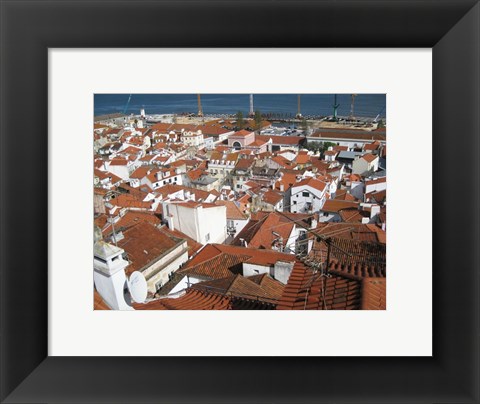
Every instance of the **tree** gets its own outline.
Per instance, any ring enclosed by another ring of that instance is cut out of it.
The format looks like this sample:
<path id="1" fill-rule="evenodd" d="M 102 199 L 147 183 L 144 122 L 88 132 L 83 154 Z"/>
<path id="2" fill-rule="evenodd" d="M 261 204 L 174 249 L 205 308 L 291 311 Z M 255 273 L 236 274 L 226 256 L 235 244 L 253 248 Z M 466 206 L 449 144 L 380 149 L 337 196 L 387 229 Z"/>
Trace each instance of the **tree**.
<path id="1" fill-rule="evenodd" d="M 329 147 L 333 147 L 337 145 L 336 144 L 332 142 L 324 142 L 322 146 L 322 150 L 321 148 L 322 153 L 328 150 Z"/>
<path id="2" fill-rule="evenodd" d="M 260 112 L 260 111 L 256 110 L 254 116 L 255 128 L 256 130 L 260 130 L 261 129 L 262 121 L 262 116 Z"/>
<path id="3" fill-rule="evenodd" d="M 236 125 L 240 130 L 244 128 L 245 124 L 245 121 L 243 117 L 243 113 L 240 111 L 238 111 L 236 115 Z"/>

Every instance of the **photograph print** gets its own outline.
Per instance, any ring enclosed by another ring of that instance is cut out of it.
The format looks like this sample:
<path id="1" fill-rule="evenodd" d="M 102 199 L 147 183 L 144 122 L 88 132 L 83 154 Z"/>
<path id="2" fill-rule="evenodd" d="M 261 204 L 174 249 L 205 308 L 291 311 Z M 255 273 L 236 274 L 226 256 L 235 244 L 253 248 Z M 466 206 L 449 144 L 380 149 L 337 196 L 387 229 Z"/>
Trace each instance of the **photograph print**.
<path id="1" fill-rule="evenodd" d="M 93 250 L 93 280 L 94 310 L 386 310 L 386 157 L 386 94 L 95 94 L 93 124 L 93 193 L 94 197 Z"/>

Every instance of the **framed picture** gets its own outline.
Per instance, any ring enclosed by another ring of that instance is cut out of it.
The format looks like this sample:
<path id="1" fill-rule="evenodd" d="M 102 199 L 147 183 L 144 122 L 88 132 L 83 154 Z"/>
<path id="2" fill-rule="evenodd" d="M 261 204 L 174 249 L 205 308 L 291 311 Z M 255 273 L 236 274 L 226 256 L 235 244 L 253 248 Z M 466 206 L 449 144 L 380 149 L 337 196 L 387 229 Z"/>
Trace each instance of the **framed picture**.
<path id="1" fill-rule="evenodd" d="M 40 0 L 35 2 L 2 2 L 1 234 L 1 333 L 1 402 L 298 402 L 478 402 L 478 208 L 479 54 L 480 6 L 474 1 L 404 3 L 395 1 L 355 2 L 221 2 L 52 2 Z M 408 150 L 398 178 L 409 178 L 402 190 L 405 200 L 392 221 L 403 222 L 402 240 L 391 249 L 397 271 L 408 272 L 407 283 L 388 286 L 419 313 L 434 312 L 424 324 L 414 317 L 404 319 L 398 339 L 391 336 L 390 322 L 401 303 L 392 299 L 370 327 L 369 312 L 356 312 L 351 324 L 332 311 L 328 328 L 319 317 L 303 317 L 304 322 L 276 315 L 276 320 L 229 322 L 224 311 L 214 324 L 214 311 L 195 316 L 187 311 L 177 317 L 159 317 L 158 313 L 93 312 L 95 323 L 77 314 L 83 298 L 91 304 L 92 278 L 89 240 L 82 242 L 82 214 L 91 209 L 92 197 L 85 194 L 79 171 L 90 171 L 91 139 L 72 138 L 72 134 L 92 126 L 95 93 L 214 93 L 295 93 L 342 92 L 342 82 L 350 85 L 348 92 L 387 86 L 377 72 L 388 69 L 397 87 L 410 91 L 412 110 L 398 108 L 396 92 L 387 91 L 387 110 L 405 125 L 392 143 Z M 425 195 L 411 190 L 433 188 L 433 203 Z M 433 88 L 433 111 L 422 90 Z M 425 284 L 425 270 L 431 264 L 432 284 Z M 69 186 L 51 186 L 67 178 Z M 425 79 L 431 60 L 431 82 Z M 433 145 L 428 145 L 431 121 Z M 84 289 L 83 280 L 89 278 L 90 286 Z M 83 265 L 88 276 L 78 274 Z M 162 73 L 156 82 L 155 69 Z"/>

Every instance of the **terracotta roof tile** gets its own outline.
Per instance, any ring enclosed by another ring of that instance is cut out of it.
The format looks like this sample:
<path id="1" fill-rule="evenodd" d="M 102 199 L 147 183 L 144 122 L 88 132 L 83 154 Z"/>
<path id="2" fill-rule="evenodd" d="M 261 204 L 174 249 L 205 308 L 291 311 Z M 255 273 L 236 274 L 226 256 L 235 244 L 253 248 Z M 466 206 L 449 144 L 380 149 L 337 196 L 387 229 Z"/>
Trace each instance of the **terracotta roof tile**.
<path id="1" fill-rule="evenodd" d="M 386 310 L 386 279 L 364 279 L 362 283 L 362 289 L 361 310 Z"/>
<path id="2" fill-rule="evenodd" d="M 215 205 L 226 206 L 226 215 L 227 219 L 234 220 L 244 220 L 248 219 L 248 216 L 244 213 L 242 211 L 238 205 L 240 205 L 241 204 L 233 201 L 220 200 L 215 201 Z"/>
<path id="3" fill-rule="evenodd" d="M 202 282 L 196 284 L 192 286 L 193 289 L 202 290 L 208 292 L 219 293 L 223 295 L 232 296 L 249 299 L 265 301 L 274 304 L 276 304 L 283 292 L 283 286 L 281 283 L 270 278 L 271 282 L 266 289 L 261 283 L 257 283 L 237 273 L 237 275 L 215 280 Z"/>
<path id="4" fill-rule="evenodd" d="M 127 275 L 135 271 L 140 271 L 153 263 L 160 257 L 183 241 L 164 233 L 148 222 L 143 221 L 124 231 L 124 238 L 118 241 L 118 246 L 126 251 L 130 264 L 126 269 Z"/>
<path id="5" fill-rule="evenodd" d="M 361 283 L 356 280 L 348 279 L 335 275 L 324 276 L 301 263 L 296 263 L 291 274 L 283 294 L 278 303 L 277 310 L 357 310 L 361 308 Z"/>
<path id="6" fill-rule="evenodd" d="M 379 157 L 372 154 L 366 153 L 368 154 L 364 154 L 361 158 L 365 160 L 370 163 L 377 159 Z"/>

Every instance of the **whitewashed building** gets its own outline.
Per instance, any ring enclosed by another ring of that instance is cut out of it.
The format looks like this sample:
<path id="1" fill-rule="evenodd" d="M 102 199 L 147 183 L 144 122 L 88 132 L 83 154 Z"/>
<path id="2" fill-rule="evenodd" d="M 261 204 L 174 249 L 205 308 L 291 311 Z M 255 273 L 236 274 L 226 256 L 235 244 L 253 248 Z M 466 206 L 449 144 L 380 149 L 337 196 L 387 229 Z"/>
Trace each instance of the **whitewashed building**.
<path id="1" fill-rule="evenodd" d="M 172 230 L 178 229 L 178 230 L 202 244 L 213 243 L 223 243 L 227 237 L 227 226 L 226 207 L 204 202 L 200 203 L 192 201 L 164 203 L 163 208 L 164 215 L 168 223 L 168 227 Z"/>
<path id="2" fill-rule="evenodd" d="M 328 190 L 327 184 L 325 182 L 312 178 L 307 178 L 295 184 L 291 187 L 290 204 L 290 212 L 295 213 L 309 213 L 318 212 L 323 206 L 327 198 L 326 194 Z"/>

